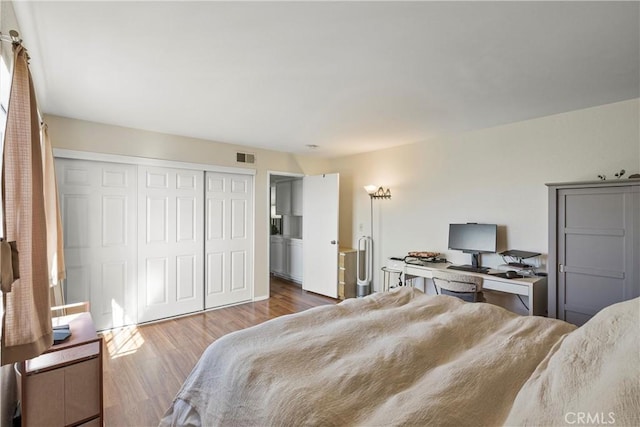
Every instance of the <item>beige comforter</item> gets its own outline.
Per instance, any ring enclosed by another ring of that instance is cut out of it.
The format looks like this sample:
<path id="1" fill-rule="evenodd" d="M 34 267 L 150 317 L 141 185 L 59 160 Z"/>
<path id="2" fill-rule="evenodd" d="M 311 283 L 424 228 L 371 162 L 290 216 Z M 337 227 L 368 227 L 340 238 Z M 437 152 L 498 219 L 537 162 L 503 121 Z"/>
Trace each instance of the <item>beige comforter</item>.
<path id="1" fill-rule="evenodd" d="M 556 345 L 535 371 L 519 392 L 507 421 L 507 425 L 536 425 L 541 426 L 564 425 L 593 425 L 640 426 L 640 298 L 606 307 L 585 324 Z"/>
<path id="2" fill-rule="evenodd" d="M 276 319 L 223 337 L 209 346 L 182 388 L 160 425 L 323 425 L 381 425 L 498 425 L 504 422 L 520 389 L 554 345 L 576 327 L 560 321 L 538 317 L 522 317 L 495 306 L 481 303 L 469 304 L 448 296 L 427 296 L 412 288 L 400 288 L 391 292 L 376 294 L 363 299 L 350 299 L 336 306 L 324 306 Z"/>

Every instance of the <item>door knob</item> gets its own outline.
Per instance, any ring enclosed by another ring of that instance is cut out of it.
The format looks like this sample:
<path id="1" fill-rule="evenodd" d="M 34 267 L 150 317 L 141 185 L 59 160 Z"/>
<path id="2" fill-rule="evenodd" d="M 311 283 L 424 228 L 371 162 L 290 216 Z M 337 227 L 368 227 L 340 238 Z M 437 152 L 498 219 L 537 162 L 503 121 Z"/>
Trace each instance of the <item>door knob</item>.
<path id="1" fill-rule="evenodd" d="M 337 244 L 337 241 L 336 240 L 332 240 L 330 243 L 333 245 Z"/>

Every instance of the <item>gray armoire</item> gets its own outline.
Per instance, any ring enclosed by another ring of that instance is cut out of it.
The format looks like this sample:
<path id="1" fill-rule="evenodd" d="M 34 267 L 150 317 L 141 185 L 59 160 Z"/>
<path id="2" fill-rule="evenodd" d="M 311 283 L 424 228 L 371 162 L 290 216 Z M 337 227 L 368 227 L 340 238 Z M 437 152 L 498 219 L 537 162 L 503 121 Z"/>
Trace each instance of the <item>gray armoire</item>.
<path id="1" fill-rule="evenodd" d="M 640 179 L 621 179 L 619 180 L 574 183 L 546 184 L 549 188 L 549 208 L 548 311 L 549 317 L 559 318 L 578 325 L 582 325 L 605 306 L 640 296 Z"/>

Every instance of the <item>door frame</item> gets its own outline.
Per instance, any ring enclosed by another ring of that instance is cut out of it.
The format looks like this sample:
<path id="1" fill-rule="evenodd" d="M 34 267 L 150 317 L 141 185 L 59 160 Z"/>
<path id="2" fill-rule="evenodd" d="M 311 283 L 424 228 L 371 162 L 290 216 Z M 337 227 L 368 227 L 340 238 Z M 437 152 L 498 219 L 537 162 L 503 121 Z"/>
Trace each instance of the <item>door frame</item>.
<path id="1" fill-rule="evenodd" d="M 267 263 L 268 269 L 267 267 L 266 283 L 268 284 L 267 289 L 268 291 L 266 296 L 258 299 L 254 299 L 254 301 L 265 300 L 270 297 L 270 265 L 271 253 L 270 242 L 271 234 L 270 230 L 271 224 L 271 201 L 270 197 L 271 185 L 271 176 L 280 176 L 296 178 L 301 178 L 305 176 L 305 173 L 288 172 L 284 172 L 269 170 L 267 170 L 266 190 L 267 210 L 268 213 L 267 218 L 267 237 L 264 243 L 266 246 L 269 262 Z M 304 228 L 304 221 L 303 226 Z"/>

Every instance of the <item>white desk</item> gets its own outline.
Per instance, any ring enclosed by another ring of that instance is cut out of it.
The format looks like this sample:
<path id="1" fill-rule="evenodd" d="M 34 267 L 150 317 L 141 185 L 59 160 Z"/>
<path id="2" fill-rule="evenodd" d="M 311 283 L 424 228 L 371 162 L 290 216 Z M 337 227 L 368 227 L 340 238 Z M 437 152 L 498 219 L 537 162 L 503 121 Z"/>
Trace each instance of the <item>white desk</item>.
<path id="1" fill-rule="evenodd" d="M 546 277 L 528 277 L 513 279 L 502 278 L 486 274 L 454 270 L 448 270 L 455 273 L 468 275 L 479 276 L 483 278 L 483 289 L 491 290 L 509 293 L 528 297 L 529 315 L 535 315 L 546 316 L 547 306 L 547 281 Z M 397 266 L 403 268 L 405 274 L 431 279 L 433 270 L 446 270 L 449 264 L 445 263 L 430 263 L 424 266 L 404 263 L 400 262 Z M 489 273 L 495 273 L 500 272 L 497 270 L 489 270 Z"/>

